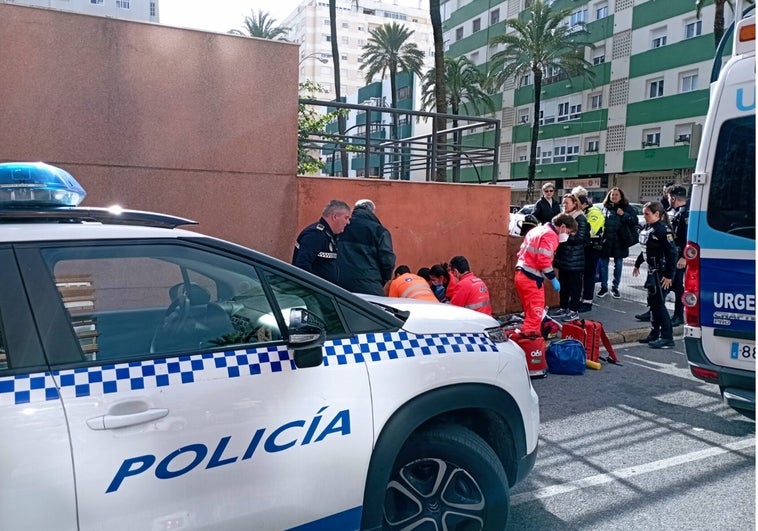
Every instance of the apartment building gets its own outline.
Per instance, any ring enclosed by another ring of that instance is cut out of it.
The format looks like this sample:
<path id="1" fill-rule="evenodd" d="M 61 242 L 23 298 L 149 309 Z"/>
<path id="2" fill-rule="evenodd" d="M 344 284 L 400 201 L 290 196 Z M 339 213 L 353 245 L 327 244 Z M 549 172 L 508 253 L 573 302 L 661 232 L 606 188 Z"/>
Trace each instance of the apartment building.
<path id="1" fill-rule="evenodd" d="M 427 57 L 427 66 L 432 66 L 434 45 L 429 17 L 429 10 L 427 0 L 395 0 L 391 1 L 371 0 L 356 2 L 349 0 L 337 0 L 336 9 L 340 59 L 341 95 L 357 94 L 360 88 L 366 85 L 364 73 L 359 69 L 360 64 L 358 60 L 369 37 L 369 32 L 375 28 L 393 21 L 406 26 L 413 31 L 412 39 Z M 300 81 L 310 80 L 320 85 L 325 91 L 316 95 L 319 99 L 330 100 L 335 96 L 329 12 L 329 0 L 305 0 L 279 25 L 290 28 L 288 40 L 300 44 Z"/>
<path id="2" fill-rule="evenodd" d="M 0 3 L 5 3 L 53 9 L 115 18 L 127 20 L 149 22 L 159 22 L 159 0 L 0 0 Z"/>
<path id="3" fill-rule="evenodd" d="M 620 185 L 632 202 L 658 199 L 663 184 L 668 181 L 687 182 L 694 166 L 689 145 L 694 124 L 703 122 L 708 107 L 710 74 L 715 50 L 713 33 L 714 7 L 708 2 L 698 20 L 692 0 L 556 0 L 550 3 L 555 10 L 572 9 L 565 24 L 585 23 L 595 48 L 585 58 L 593 64 L 594 79 L 567 78 L 555 72 L 547 72 L 542 86 L 537 168 L 537 180 L 554 180 L 559 188 L 568 189 L 580 184 L 593 191 L 597 200 L 608 187 Z M 516 17 L 529 6 L 532 0 L 449 0 L 443 4 L 443 23 L 448 55 L 464 55 L 484 66 L 499 48 L 488 45 L 490 38 L 505 31 L 503 20 Z M 502 129 L 501 133 L 499 181 L 524 190 L 527 173 L 534 97 L 532 80 L 528 76 L 508 85 L 496 98 L 500 111 Z M 726 8 L 727 26 L 732 14 Z"/>

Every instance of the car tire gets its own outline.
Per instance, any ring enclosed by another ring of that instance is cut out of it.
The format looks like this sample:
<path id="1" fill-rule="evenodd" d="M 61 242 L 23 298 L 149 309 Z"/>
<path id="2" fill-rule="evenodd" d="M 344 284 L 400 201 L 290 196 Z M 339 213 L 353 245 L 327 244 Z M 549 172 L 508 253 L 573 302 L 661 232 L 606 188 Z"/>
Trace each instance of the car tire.
<path id="1" fill-rule="evenodd" d="M 478 435 L 462 426 L 452 425 L 442 425 L 426 429 L 412 436 L 399 452 L 385 491 L 383 530 L 413 529 L 502 531 L 505 527 L 509 514 L 509 482 L 499 458 L 490 446 Z"/>

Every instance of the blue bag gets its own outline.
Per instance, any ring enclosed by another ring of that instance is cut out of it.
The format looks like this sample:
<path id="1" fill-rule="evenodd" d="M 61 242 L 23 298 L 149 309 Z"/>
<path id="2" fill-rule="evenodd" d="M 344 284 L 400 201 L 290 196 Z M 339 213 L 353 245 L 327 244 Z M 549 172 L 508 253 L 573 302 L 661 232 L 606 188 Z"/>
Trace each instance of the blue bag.
<path id="1" fill-rule="evenodd" d="M 549 372 L 556 374 L 579 375 L 584 374 L 586 369 L 586 352 L 584 346 L 580 341 L 573 339 L 566 339 L 552 342 L 547 349 L 546 354 L 546 360 Z"/>

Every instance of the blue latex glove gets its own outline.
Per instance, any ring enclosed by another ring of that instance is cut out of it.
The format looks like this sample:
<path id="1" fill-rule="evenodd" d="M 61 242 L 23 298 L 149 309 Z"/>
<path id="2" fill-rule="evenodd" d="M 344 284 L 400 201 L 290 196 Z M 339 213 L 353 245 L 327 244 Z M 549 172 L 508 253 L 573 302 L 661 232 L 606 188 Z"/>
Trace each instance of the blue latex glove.
<path id="1" fill-rule="evenodd" d="M 551 281 L 553 287 L 556 292 L 560 292 L 560 286 L 561 288 L 559 280 L 556 278 L 552 278 Z"/>

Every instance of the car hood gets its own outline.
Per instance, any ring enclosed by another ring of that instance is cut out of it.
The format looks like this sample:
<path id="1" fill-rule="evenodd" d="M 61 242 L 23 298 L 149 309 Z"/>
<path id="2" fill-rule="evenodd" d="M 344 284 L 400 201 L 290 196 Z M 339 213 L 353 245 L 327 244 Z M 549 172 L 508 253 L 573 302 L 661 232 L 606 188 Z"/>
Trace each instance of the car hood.
<path id="1" fill-rule="evenodd" d="M 392 308 L 410 313 L 402 328 L 409 332 L 418 334 L 429 333 L 464 333 L 481 332 L 488 328 L 499 326 L 499 322 L 493 318 L 482 313 L 445 303 L 440 303 L 401 298 L 382 297 L 364 294 L 356 294 L 361 298 L 380 306 Z"/>

